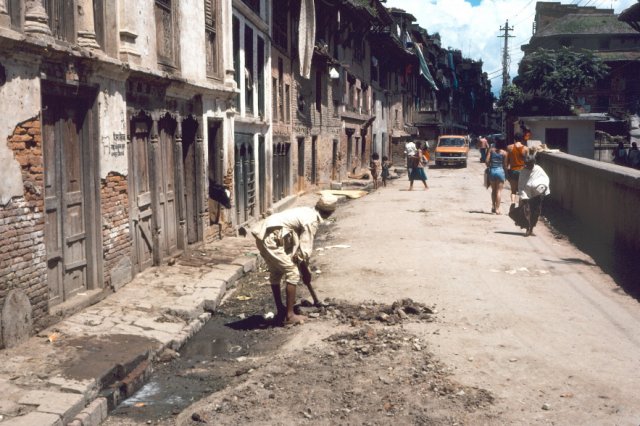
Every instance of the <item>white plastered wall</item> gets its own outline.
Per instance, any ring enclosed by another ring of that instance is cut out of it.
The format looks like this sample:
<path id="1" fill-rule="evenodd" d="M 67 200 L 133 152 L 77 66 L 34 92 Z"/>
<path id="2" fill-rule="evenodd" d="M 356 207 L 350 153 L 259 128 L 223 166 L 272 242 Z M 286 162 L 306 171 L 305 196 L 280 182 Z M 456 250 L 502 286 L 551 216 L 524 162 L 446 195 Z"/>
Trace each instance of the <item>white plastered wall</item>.
<path id="1" fill-rule="evenodd" d="M 14 197 L 23 195 L 23 185 L 20 165 L 14 158 L 13 153 L 8 146 L 7 141 L 8 137 L 12 135 L 16 125 L 39 115 L 41 107 L 41 96 L 40 85 L 37 73 L 39 68 L 33 64 L 23 65 L 5 60 L 0 57 L 0 64 L 5 68 L 6 80 L 5 84 L 0 87 L 0 112 L 0 205 L 5 205 Z"/>

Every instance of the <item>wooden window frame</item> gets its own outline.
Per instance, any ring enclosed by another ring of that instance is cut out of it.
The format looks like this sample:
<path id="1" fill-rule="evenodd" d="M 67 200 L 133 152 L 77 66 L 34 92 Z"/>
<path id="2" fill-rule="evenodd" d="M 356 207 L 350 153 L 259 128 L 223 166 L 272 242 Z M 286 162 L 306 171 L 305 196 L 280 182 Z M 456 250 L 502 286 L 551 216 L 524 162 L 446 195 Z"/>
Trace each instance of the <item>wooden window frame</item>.
<path id="1" fill-rule="evenodd" d="M 77 26 L 75 18 L 75 4 L 74 0 L 44 0 L 43 5 L 46 11 L 48 18 L 48 24 L 53 37 L 59 40 L 70 43 L 75 43 L 77 38 Z"/>
<path id="2" fill-rule="evenodd" d="M 156 28 L 156 45 L 157 61 L 160 66 L 171 70 L 179 68 L 179 60 L 178 25 L 176 0 L 154 0 L 154 16 Z M 160 26 L 160 15 L 163 11 L 169 13 L 170 17 L 171 32 L 170 36 L 171 48 L 170 56 L 162 55 L 160 48 L 162 41 L 167 41 L 164 37 L 166 34 L 164 25 Z"/>
<path id="3" fill-rule="evenodd" d="M 221 43 L 219 35 L 220 18 L 220 11 L 219 7 L 220 3 L 218 0 L 204 0 L 205 22 L 205 38 L 206 60 L 206 74 L 208 78 L 221 79 L 221 63 L 220 59 L 221 47 Z"/>

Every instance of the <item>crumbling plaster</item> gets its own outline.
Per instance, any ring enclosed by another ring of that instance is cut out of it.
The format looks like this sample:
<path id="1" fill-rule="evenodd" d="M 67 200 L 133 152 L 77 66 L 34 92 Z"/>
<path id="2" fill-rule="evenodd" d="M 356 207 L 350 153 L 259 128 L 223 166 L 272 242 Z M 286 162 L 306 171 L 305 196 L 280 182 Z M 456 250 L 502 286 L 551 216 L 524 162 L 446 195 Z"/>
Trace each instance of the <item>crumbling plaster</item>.
<path id="1" fill-rule="evenodd" d="M 95 79 L 100 87 L 98 98 L 98 111 L 100 135 L 100 178 L 105 179 L 110 173 L 115 172 L 126 176 L 128 172 L 127 133 L 126 104 L 126 82 L 122 80 L 114 80 L 105 78 Z"/>
<path id="2" fill-rule="evenodd" d="M 12 135 L 16 125 L 39 115 L 41 107 L 41 92 L 37 74 L 38 66 L 18 64 L 0 57 L 0 64 L 5 68 L 6 80 L 5 84 L 0 87 L 0 99 L 6 100 L 0 103 L 0 205 L 4 206 L 10 202 L 11 198 L 23 195 L 23 184 L 21 170 L 19 165 L 8 146 L 7 139 Z"/>

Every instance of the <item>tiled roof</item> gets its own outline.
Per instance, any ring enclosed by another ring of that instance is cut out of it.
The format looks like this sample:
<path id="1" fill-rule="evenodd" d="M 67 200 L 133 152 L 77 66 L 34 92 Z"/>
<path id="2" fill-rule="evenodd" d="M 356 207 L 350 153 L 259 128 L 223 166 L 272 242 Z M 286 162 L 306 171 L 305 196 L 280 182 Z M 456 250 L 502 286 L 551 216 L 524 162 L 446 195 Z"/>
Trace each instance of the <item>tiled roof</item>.
<path id="1" fill-rule="evenodd" d="M 640 21 L 640 2 L 633 5 L 626 9 L 620 14 L 619 19 L 620 20 L 625 22 L 629 22 Z"/>
<path id="2" fill-rule="evenodd" d="M 638 34 L 626 24 L 618 20 L 616 15 L 610 14 L 570 14 L 558 19 L 537 31 L 534 37 L 542 37 L 569 34 Z"/>
<path id="3" fill-rule="evenodd" d="M 596 56 L 606 62 L 623 61 L 636 61 L 640 60 L 640 51 L 598 51 L 594 52 L 595 56 Z"/>

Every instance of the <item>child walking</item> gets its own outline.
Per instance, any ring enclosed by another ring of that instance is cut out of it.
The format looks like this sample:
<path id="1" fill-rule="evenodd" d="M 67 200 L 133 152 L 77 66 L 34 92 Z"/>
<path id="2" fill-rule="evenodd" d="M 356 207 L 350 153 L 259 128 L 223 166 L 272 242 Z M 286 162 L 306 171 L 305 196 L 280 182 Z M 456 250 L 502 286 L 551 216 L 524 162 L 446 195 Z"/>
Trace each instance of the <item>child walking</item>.
<path id="1" fill-rule="evenodd" d="M 375 152 L 373 152 L 371 157 L 370 168 L 373 181 L 374 189 L 378 189 L 378 179 L 380 174 L 381 168 L 381 164 L 379 155 Z"/>
<path id="2" fill-rule="evenodd" d="M 391 167 L 389 160 L 387 156 L 383 156 L 382 158 L 382 162 L 381 166 L 382 170 L 381 174 L 382 182 L 383 186 L 386 187 L 387 181 L 389 179 L 390 175 L 390 165 Z"/>

